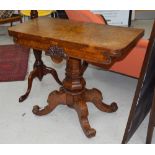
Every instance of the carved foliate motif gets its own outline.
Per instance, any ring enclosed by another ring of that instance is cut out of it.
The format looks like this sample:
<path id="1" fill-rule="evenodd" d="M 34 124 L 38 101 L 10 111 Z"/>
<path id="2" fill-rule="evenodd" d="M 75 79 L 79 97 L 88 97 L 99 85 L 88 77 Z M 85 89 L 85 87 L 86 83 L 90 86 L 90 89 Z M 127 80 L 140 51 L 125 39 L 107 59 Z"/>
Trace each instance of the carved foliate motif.
<path id="1" fill-rule="evenodd" d="M 64 49 L 59 47 L 55 45 L 51 47 L 46 51 L 46 55 L 50 56 L 53 62 L 57 63 L 57 64 L 62 62 L 64 58 L 65 59 L 67 57 L 65 53 L 64 54 Z"/>
<path id="2" fill-rule="evenodd" d="M 53 57 L 55 57 L 66 58 L 66 54 L 64 53 L 64 49 L 55 45 L 55 46 L 50 47 L 47 51 L 46 54 L 47 55 Z"/>

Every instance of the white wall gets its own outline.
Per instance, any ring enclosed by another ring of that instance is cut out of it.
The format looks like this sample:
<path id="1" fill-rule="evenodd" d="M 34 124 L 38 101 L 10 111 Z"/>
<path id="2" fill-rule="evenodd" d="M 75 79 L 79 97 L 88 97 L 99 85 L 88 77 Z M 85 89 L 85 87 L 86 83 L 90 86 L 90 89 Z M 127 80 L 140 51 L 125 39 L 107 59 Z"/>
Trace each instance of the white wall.
<path id="1" fill-rule="evenodd" d="M 95 13 L 102 14 L 104 16 L 107 21 L 109 25 L 117 25 L 124 26 L 128 26 L 129 12 L 129 10 L 93 10 L 91 11 Z"/>

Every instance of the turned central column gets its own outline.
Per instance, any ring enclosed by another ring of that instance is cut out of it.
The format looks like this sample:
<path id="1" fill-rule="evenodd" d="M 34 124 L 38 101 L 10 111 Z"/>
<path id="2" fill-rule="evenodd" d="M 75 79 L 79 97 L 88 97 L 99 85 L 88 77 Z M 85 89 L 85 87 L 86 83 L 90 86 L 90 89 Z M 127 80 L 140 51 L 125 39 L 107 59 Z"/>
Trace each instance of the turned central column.
<path id="1" fill-rule="evenodd" d="M 82 67 L 81 62 L 81 60 L 74 58 L 69 57 L 67 60 L 66 71 L 66 76 L 64 80 L 63 81 L 63 88 L 68 92 L 77 94 L 76 93 L 84 92 L 82 91 L 86 89 L 85 88 L 86 83 L 83 77 Z"/>

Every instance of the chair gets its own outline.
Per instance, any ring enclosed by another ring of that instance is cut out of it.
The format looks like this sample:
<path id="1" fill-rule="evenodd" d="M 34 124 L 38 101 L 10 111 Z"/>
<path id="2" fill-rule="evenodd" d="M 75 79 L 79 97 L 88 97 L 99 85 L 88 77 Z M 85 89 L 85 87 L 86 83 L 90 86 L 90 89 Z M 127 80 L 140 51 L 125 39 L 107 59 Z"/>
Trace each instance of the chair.
<path id="1" fill-rule="evenodd" d="M 140 74 L 142 66 L 146 52 L 149 40 L 145 39 L 140 39 L 140 40 L 136 45 L 129 53 L 124 59 L 116 62 L 111 66 L 110 65 L 107 69 L 107 66 L 100 64 L 93 64 L 95 65 L 102 68 L 102 69 L 106 69 L 106 70 L 121 74 L 127 76 L 138 79 L 140 76 Z"/>
<path id="2" fill-rule="evenodd" d="M 56 10 L 55 14 L 56 12 L 56 18 L 67 19 L 68 19 L 68 17 L 65 11 L 66 10 Z"/>
<path id="3" fill-rule="evenodd" d="M 88 22 L 102 24 L 107 24 L 106 21 L 103 16 L 99 15 L 97 15 L 88 10 L 65 10 L 66 13 L 70 21 L 71 20 L 82 22 Z"/>
<path id="4" fill-rule="evenodd" d="M 39 18 L 41 16 L 47 16 L 56 11 L 52 10 L 39 10 L 37 11 L 38 13 Z M 31 12 L 31 10 L 20 10 L 20 14 L 24 15 L 25 16 L 30 16 Z"/>
<path id="5" fill-rule="evenodd" d="M 14 14 L 12 10 L 11 11 L 9 10 L 4 10 L 0 12 L 0 24 L 12 23 L 11 24 L 12 27 L 13 23 L 14 22 L 20 21 L 18 22 L 22 23 L 22 16 L 19 14 Z"/>
<path id="6" fill-rule="evenodd" d="M 90 62 L 87 62 L 94 65 L 102 68 L 102 69 L 114 72 L 128 76 L 136 78 L 139 78 L 141 69 L 146 52 L 146 51 L 148 44 L 148 40 L 142 38 L 124 59 L 114 63 L 114 65 L 106 67 L 108 66 L 106 65 L 98 64 Z M 67 10 L 65 11 L 70 21 L 71 20 L 83 22 L 92 22 L 100 24 L 107 24 L 107 23 L 103 16 L 94 14 L 91 11 L 87 10 Z"/>

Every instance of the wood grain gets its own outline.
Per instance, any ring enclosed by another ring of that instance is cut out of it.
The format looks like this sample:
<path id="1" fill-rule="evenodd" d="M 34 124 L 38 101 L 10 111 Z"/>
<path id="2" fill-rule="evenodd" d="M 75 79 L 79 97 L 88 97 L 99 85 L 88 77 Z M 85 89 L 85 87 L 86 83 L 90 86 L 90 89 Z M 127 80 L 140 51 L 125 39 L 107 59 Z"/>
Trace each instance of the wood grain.
<path id="1" fill-rule="evenodd" d="M 140 29 L 136 29 L 123 27 L 103 25 L 99 24 L 91 23 L 87 23 L 70 21 L 63 19 L 53 19 L 44 17 L 44 18 L 33 19 L 33 20 L 24 23 L 11 28 L 9 28 L 9 34 L 14 36 L 16 42 L 23 45 L 42 50 L 48 50 L 51 46 L 56 45 L 64 49 L 65 53 L 69 56 L 93 62 L 101 63 L 111 63 L 111 58 L 118 57 L 126 52 L 126 50 L 130 50 L 143 35 L 145 30 Z"/>

